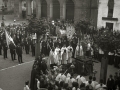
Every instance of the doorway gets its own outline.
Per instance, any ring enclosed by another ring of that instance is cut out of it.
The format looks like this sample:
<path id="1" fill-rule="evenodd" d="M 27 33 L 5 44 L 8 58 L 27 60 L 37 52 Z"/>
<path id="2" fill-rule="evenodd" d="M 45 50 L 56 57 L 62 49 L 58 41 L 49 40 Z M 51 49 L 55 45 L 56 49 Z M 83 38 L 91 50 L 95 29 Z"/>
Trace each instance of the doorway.
<path id="1" fill-rule="evenodd" d="M 110 29 L 108 30 L 113 30 L 113 23 L 110 23 L 106 22 L 106 28 Z"/>

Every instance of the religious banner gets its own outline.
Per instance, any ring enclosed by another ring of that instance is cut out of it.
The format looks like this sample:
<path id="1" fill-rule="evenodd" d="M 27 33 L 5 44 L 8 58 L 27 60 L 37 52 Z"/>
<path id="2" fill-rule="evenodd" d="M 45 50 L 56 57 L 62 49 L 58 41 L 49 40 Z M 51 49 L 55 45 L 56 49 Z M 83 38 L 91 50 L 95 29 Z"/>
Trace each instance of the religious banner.
<path id="1" fill-rule="evenodd" d="M 59 29 L 61 30 L 59 30 L 60 34 L 60 37 L 66 36 L 67 33 L 66 30 Z"/>
<path id="2" fill-rule="evenodd" d="M 32 39 L 37 39 L 36 33 L 32 35 Z"/>
<path id="3" fill-rule="evenodd" d="M 67 32 L 67 37 L 68 39 L 72 39 L 73 36 L 75 32 L 75 28 L 73 26 L 69 26 L 68 25 L 67 30 L 66 34 Z"/>

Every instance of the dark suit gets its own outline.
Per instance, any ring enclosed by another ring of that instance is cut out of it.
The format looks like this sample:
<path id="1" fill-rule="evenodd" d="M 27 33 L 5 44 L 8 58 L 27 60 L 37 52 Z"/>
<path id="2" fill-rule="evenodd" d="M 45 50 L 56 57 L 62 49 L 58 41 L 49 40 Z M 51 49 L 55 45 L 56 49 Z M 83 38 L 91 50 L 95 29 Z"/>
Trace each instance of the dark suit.
<path id="1" fill-rule="evenodd" d="M 74 56 L 77 44 L 73 41 L 71 44 L 72 44 L 73 50 L 73 58 Z"/>
<path id="2" fill-rule="evenodd" d="M 7 44 L 4 44 L 3 46 L 3 50 L 4 54 L 3 52 L 4 58 L 4 59 L 7 58 L 7 52 L 8 48 Z"/>
<path id="3" fill-rule="evenodd" d="M 14 44 L 10 44 L 9 46 L 11 55 L 12 60 L 14 61 L 16 57 L 15 47 Z"/>
<path id="4" fill-rule="evenodd" d="M 47 66 L 45 62 L 42 62 L 41 65 L 41 69 L 44 74 L 46 74 Z"/>
<path id="5" fill-rule="evenodd" d="M 20 63 L 24 62 L 22 60 L 22 47 L 21 46 L 17 46 L 16 49 L 16 50 L 18 57 L 18 62 Z"/>
<path id="6" fill-rule="evenodd" d="M 41 53 L 45 55 L 47 55 L 47 44 L 44 40 L 42 43 L 42 49 Z"/>
<path id="7" fill-rule="evenodd" d="M 27 42 L 26 41 L 25 46 L 26 54 L 29 54 L 29 43 Z"/>
<path id="8" fill-rule="evenodd" d="M 107 82 L 107 86 L 108 90 L 114 90 L 114 80 L 109 78 L 108 78 Z"/>
<path id="9" fill-rule="evenodd" d="M 2 45 L 0 43 L 0 55 L 2 55 Z"/>
<path id="10" fill-rule="evenodd" d="M 35 56 L 35 44 L 31 44 L 32 56 Z"/>

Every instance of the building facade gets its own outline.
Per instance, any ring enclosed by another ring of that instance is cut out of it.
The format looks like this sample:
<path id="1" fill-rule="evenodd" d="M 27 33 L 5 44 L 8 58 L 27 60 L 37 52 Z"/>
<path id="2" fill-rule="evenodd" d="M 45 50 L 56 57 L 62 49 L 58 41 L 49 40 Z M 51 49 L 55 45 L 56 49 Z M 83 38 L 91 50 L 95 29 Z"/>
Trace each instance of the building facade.
<path id="1" fill-rule="evenodd" d="M 87 19 L 92 21 L 95 26 L 97 26 L 97 22 L 98 8 L 98 0 L 32 0 L 34 1 L 30 0 L 25 0 L 23 1 L 26 1 L 26 16 L 28 16 L 32 14 L 32 12 L 36 14 L 37 18 L 45 17 L 46 18 L 49 20 L 50 19 L 57 20 L 55 19 L 68 20 L 74 20 L 75 22 L 82 19 Z M 18 17 L 20 18 L 22 17 L 22 13 L 23 9 L 22 8 L 22 4 L 23 0 L 19 0 L 15 0 L 14 2 L 15 10 L 14 8 L 15 17 L 18 18 Z M 32 5 L 31 3 L 32 1 Z"/>
<path id="2" fill-rule="evenodd" d="M 14 9 L 14 0 L 0 0 L 0 7 L 1 8 L 2 8 L 2 4 L 5 8 L 6 6 L 6 11 L 13 11 Z M 0 11 L 1 11 L 1 9 L 0 8 Z"/>
<path id="3" fill-rule="evenodd" d="M 0 0 L 0 11 L 2 11 L 1 8 L 2 10 L 3 1 L 4 0 Z"/>
<path id="4" fill-rule="evenodd" d="M 97 27 L 100 28 L 103 26 L 104 27 L 106 27 L 112 30 L 120 30 L 120 10 L 119 12 L 120 8 L 120 0 L 99 0 L 98 13 L 98 18 Z"/>

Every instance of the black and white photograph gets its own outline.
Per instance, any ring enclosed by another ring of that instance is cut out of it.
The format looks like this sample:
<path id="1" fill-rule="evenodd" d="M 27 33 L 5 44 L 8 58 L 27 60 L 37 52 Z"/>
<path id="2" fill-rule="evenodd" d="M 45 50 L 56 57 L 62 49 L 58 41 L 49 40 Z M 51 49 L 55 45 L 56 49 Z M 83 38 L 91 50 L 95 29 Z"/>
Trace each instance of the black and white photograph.
<path id="1" fill-rule="evenodd" d="M 120 90 L 120 0 L 0 0 L 0 90 Z"/>

